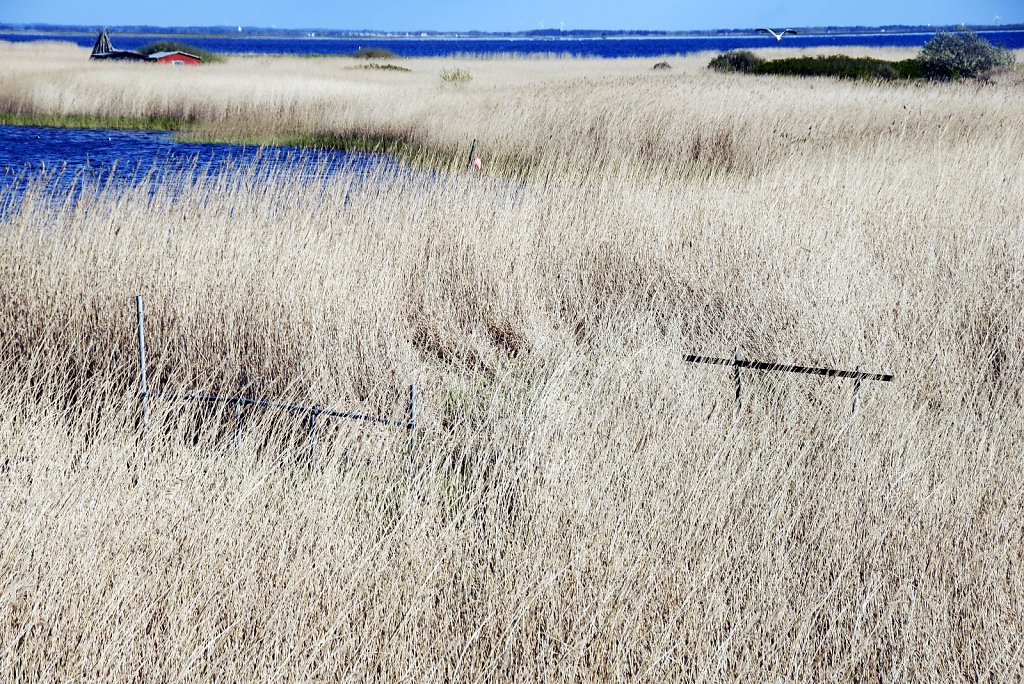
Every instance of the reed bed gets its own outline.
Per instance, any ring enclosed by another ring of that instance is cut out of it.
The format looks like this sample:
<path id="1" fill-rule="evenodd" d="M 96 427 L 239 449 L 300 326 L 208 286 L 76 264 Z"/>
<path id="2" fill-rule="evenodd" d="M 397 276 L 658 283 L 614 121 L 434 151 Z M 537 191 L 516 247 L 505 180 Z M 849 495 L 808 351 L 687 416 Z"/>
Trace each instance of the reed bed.
<path id="1" fill-rule="evenodd" d="M 481 60 L 445 59 L 399 60 L 410 72 L 352 69 L 364 61 L 340 57 L 301 59 L 238 55 L 221 64 L 176 70 L 147 64 L 89 62 L 83 49 L 0 44 L 8 76 L 0 85 L 0 110 L 10 115 L 84 117 L 105 120 L 177 122 L 189 139 L 271 142 L 398 144 L 416 152 L 430 166 L 453 169 L 463 163 L 473 138 L 481 141 L 480 151 L 491 173 L 560 178 L 571 173 L 652 169 L 663 174 L 704 174 L 730 169 L 752 175 L 770 165 L 821 153 L 871 153 L 873 148 L 909 150 L 939 148 L 956 155 L 961 144 L 973 145 L 983 130 L 1019 130 L 1021 82 L 1012 80 L 1000 88 L 985 88 L 973 83 L 946 86 L 866 83 L 852 85 L 821 78 L 787 83 L 781 90 L 779 79 L 706 74 L 707 53 L 668 59 L 676 65 L 671 71 L 653 71 L 654 59 Z M 439 73 L 456 68 L 470 73 L 473 80 L 461 87 L 445 87 Z M 911 57 L 911 50 L 860 51 L 889 58 Z"/>
<path id="2" fill-rule="evenodd" d="M 441 89 L 431 61 L 409 61 L 412 75 L 339 71 L 340 60 L 233 59 L 198 71 L 185 94 L 183 70 L 167 70 L 166 106 L 152 92 L 120 97 L 118 87 L 147 88 L 130 65 L 101 66 L 109 99 L 80 72 L 0 81 L 5 110 L 132 117 L 205 106 L 197 126 L 266 125 L 283 106 L 283 126 L 350 133 L 345 117 L 368 131 L 399 130 L 453 170 L 287 175 L 240 167 L 202 178 L 157 167 L 145 182 L 67 193 L 52 177 L 30 175 L 0 194 L 0 369 L 0 668 L 14 680 L 138 679 L 325 680 L 1016 680 L 1024 673 L 1024 490 L 1021 486 L 1024 365 L 1024 160 L 1019 82 L 903 86 L 722 76 L 683 59 L 667 78 L 634 60 L 466 60 L 475 79 L 462 90 Z M 345 421 L 320 422 L 314 447 L 301 417 L 249 410 L 238 442 L 232 408 L 154 402 L 146 430 L 139 419 L 134 294 L 145 296 L 151 389 L 252 395 L 402 418 L 411 382 L 422 396 L 414 454 L 405 432 Z M 682 363 L 688 352 L 728 356 L 738 345 L 747 358 L 893 372 L 896 382 L 866 385 L 852 414 L 852 382 L 747 372 L 742 413 L 735 414 L 728 371 Z M 238 110 L 218 109 L 242 63 L 263 90 L 238 86 Z M 461 170 L 472 136 L 491 162 L 480 175 Z M 287 72 L 305 74 L 322 88 L 288 82 Z"/>

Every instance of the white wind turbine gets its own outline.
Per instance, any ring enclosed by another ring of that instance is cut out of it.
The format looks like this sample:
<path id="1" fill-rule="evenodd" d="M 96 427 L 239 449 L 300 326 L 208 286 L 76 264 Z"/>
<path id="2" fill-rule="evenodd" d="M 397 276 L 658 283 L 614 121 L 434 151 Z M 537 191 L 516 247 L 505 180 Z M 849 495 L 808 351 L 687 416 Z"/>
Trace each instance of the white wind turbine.
<path id="1" fill-rule="evenodd" d="M 786 34 L 797 34 L 797 31 L 790 29 L 786 29 L 778 33 L 777 33 L 770 29 L 764 28 L 758 28 L 757 31 L 770 33 L 777 41 L 781 41 L 782 36 Z"/>

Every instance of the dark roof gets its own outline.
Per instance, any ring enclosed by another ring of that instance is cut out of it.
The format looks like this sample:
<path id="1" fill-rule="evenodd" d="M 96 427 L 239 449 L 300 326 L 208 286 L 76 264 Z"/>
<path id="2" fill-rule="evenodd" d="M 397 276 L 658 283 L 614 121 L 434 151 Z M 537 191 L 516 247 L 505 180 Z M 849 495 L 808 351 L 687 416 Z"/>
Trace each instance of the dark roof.
<path id="1" fill-rule="evenodd" d="M 138 52 L 123 50 L 113 50 L 108 52 L 102 52 L 98 53 L 94 51 L 90 56 L 91 59 L 105 59 L 124 60 L 145 61 L 150 60 L 148 56 Z"/>

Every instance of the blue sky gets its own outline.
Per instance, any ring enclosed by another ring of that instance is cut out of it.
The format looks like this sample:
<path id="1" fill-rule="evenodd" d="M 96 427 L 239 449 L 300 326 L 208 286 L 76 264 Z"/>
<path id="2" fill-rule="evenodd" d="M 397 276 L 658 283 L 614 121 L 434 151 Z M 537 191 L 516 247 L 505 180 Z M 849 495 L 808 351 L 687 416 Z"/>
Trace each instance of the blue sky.
<path id="1" fill-rule="evenodd" d="M 55 24 L 191 26 L 230 25 L 289 28 L 369 29 L 405 31 L 430 30 L 457 31 L 515 31 L 542 28 L 696 30 L 723 28 L 810 26 L 818 25 L 957 24 L 1024 23 L 1024 0 L 858 0 L 843 2 L 796 0 L 736 0 L 718 3 L 713 0 L 628 0 L 607 3 L 600 0 L 452 0 L 444 2 L 425 2 L 414 0 L 283 0 L 177 0 L 173 2 L 148 2 L 137 0 L 105 0 L 96 3 L 79 0 L 0 0 L 0 21 L 8 23 L 46 22 Z"/>

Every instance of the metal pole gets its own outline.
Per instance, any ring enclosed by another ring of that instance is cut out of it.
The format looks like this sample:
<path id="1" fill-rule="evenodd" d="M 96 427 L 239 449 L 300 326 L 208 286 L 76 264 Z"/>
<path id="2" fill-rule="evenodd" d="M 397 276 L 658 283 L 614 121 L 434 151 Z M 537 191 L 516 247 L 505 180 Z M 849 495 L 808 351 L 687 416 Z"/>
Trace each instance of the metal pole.
<path id="1" fill-rule="evenodd" d="M 316 444 L 315 424 L 317 415 L 321 411 L 315 406 L 313 406 L 309 417 L 310 447 L 310 466 L 314 465 L 316 462 L 316 458 L 315 454 Z"/>
<path id="2" fill-rule="evenodd" d="M 738 345 L 735 350 L 734 361 L 735 398 L 736 402 L 736 413 L 738 416 L 742 408 L 741 395 L 741 390 L 740 357 L 740 349 Z"/>
<path id="3" fill-rule="evenodd" d="M 139 395 L 141 399 L 143 411 L 143 427 L 145 428 L 148 422 L 148 417 L 149 413 L 147 399 L 148 390 L 147 383 L 144 338 L 143 315 L 142 296 L 136 296 L 137 310 L 137 331 L 139 352 L 140 374 L 140 386 Z"/>
<path id="4" fill-rule="evenodd" d="M 861 385 L 861 377 L 858 375 L 855 380 L 853 395 L 852 409 L 851 414 L 855 414 L 859 403 L 859 393 Z M 861 368 L 859 364 L 856 368 L 856 372 L 860 374 Z"/>
<path id="5" fill-rule="evenodd" d="M 416 416 L 415 409 L 416 393 L 415 386 L 414 384 L 410 386 L 410 416 L 408 428 L 410 433 L 409 441 L 410 457 L 410 461 L 414 463 L 415 435 L 415 424 Z"/>
<path id="6" fill-rule="evenodd" d="M 466 166 L 467 171 L 471 166 L 473 161 L 475 150 L 477 144 L 477 140 L 474 138 L 469 155 Z"/>

